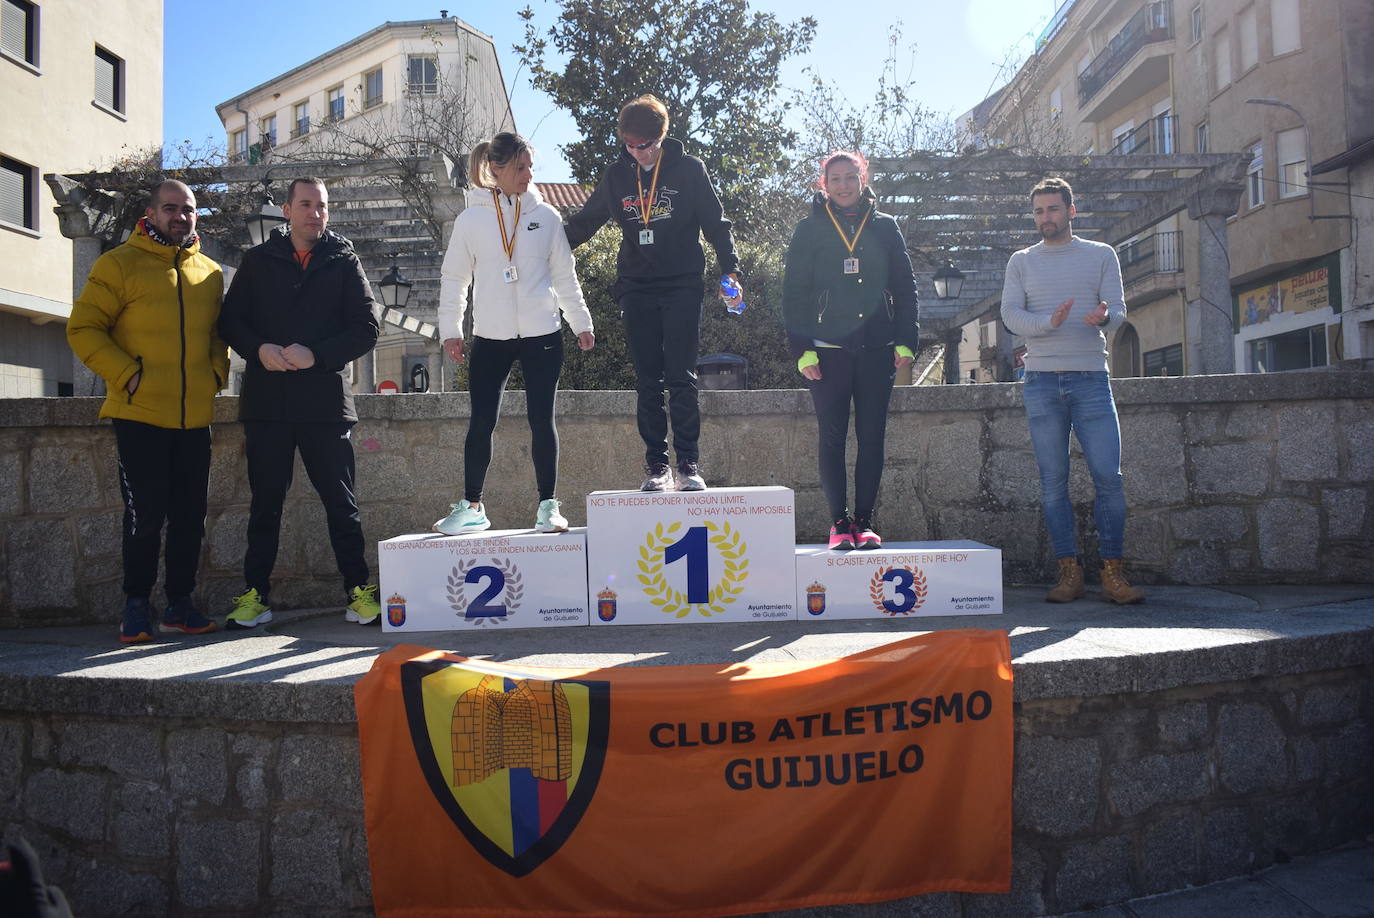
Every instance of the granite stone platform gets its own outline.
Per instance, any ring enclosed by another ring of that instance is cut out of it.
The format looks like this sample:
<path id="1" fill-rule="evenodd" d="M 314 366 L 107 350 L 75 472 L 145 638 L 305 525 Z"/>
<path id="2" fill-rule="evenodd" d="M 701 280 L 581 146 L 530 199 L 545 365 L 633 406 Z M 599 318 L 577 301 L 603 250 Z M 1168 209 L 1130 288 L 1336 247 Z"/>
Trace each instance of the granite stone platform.
<path id="1" fill-rule="evenodd" d="M 1008 587 L 1006 615 L 916 620 L 756 623 L 405 634 L 405 642 L 526 664 L 597 667 L 831 658 L 939 628 L 1007 628 L 1011 635 L 1015 676 L 1014 881 L 1009 895 L 939 894 L 883 904 L 789 913 L 816 918 L 1039 916 L 1110 907 L 1108 914 L 1186 914 L 1121 911 L 1115 903 L 1238 877 L 1367 837 L 1374 824 L 1374 585 L 1150 587 L 1147 604 L 1122 609 L 1093 598 L 1062 606 L 1043 603 L 1040 588 Z M 115 623 L 0 631 L 0 826 L 22 829 L 82 915 L 371 915 L 352 685 L 392 639 L 377 629 L 346 624 L 339 609 L 286 612 L 263 632 L 174 638 L 131 648 L 117 644 Z"/>

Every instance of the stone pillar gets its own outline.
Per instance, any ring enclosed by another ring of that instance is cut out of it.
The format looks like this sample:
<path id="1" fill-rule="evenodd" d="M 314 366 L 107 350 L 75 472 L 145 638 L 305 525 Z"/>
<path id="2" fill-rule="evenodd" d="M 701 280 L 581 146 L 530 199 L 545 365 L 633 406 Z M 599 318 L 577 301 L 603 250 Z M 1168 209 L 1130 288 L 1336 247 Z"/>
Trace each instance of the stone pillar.
<path id="1" fill-rule="evenodd" d="M 1197 316 L 1199 365 L 1194 368 L 1195 373 L 1208 375 L 1235 373 L 1234 335 L 1229 274 L 1227 219 L 1237 213 L 1242 189 L 1240 183 L 1218 182 L 1190 195 L 1187 207 L 1188 215 L 1199 223 L 1198 265 L 1199 297 L 1190 307 L 1199 310 Z"/>
<path id="2" fill-rule="evenodd" d="M 375 366 L 375 348 L 355 360 L 357 388 L 360 393 L 376 393 Z"/>
<path id="3" fill-rule="evenodd" d="M 943 343 L 945 347 L 944 382 L 951 385 L 961 385 L 959 358 L 959 352 L 963 334 L 961 327 L 956 326 L 943 333 Z"/>
<path id="4" fill-rule="evenodd" d="M 112 225 L 111 214 L 117 213 L 118 196 L 102 191 L 91 191 L 63 175 L 46 174 L 44 178 L 58 203 L 54 209 L 62 234 L 73 241 L 72 260 L 73 304 L 79 296 L 94 263 L 103 251 L 105 237 L 116 229 Z M 104 396 L 106 383 L 72 355 L 73 394 L 77 396 Z"/>

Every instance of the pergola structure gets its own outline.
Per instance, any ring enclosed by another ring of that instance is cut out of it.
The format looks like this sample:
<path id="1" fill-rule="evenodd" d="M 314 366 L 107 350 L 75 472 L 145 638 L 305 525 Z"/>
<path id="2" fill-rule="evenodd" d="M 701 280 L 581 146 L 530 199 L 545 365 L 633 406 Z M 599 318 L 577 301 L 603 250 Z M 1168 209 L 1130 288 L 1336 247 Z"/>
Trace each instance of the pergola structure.
<path id="1" fill-rule="evenodd" d="M 964 155 L 922 154 L 871 161 L 872 181 L 885 209 L 901 219 L 921 284 L 923 332 L 941 337 L 948 353 L 957 351 L 961 327 L 998 309 L 1005 267 L 1009 254 L 1038 240 L 1029 213 L 1028 190 L 1047 175 L 1065 178 L 1074 187 L 1075 234 L 1117 246 L 1180 211 L 1202 224 L 1197 263 L 1201 280 L 1200 314 L 1202 373 L 1226 373 L 1234 370 L 1227 247 L 1227 219 L 1237 213 L 1248 159 L 1242 154 L 1139 154 L 1066 157 L 1023 156 L 997 149 Z M 932 274 L 948 258 L 967 276 L 959 298 L 941 301 L 930 295 Z"/>
<path id="2" fill-rule="evenodd" d="M 1039 179 L 1052 174 L 1067 178 L 1075 188 L 1075 233 L 1117 246 L 1175 213 L 1184 212 L 1202 224 L 1197 262 L 1201 279 L 1200 314 L 1202 374 L 1232 372 L 1233 356 L 1226 220 L 1238 211 L 1246 165 L 1243 154 L 1143 154 L 1066 157 L 1027 156 L 996 150 L 963 155 L 921 153 L 871 162 L 872 180 L 885 208 L 902 222 L 921 286 L 923 330 L 957 354 L 961 327 L 997 309 L 1008 255 L 1037 240 L 1029 215 L 1028 191 Z M 443 252 L 455 217 L 463 209 L 463 168 L 438 152 L 428 158 L 356 161 L 292 162 L 171 170 L 167 174 L 195 188 L 201 206 L 225 217 L 218 226 L 203 218 L 208 255 L 234 266 L 248 241 L 244 219 L 259 209 L 265 189 L 281 199 L 291 178 L 311 174 L 330 183 L 331 227 L 352 240 L 374 287 L 395 264 L 412 284 L 410 304 L 404 313 L 389 309 L 385 321 L 437 343 L 433 324 Z M 73 296 L 79 291 L 95 258 L 129 228 L 115 216 L 129 213 L 117 174 L 45 175 L 57 201 L 62 233 L 74 241 Z M 967 276 L 960 297 L 942 301 L 933 295 L 932 275 L 948 258 Z M 369 363 L 359 380 L 370 390 L 374 381 Z M 90 374 L 77 365 L 78 392 Z"/>
<path id="3" fill-rule="evenodd" d="M 432 157 L 390 160 L 285 162 L 166 170 L 165 176 L 183 181 L 195 190 L 198 204 L 211 216 L 202 218 L 202 249 L 221 263 L 235 267 L 249 242 L 245 219 L 258 211 L 268 193 L 280 204 L 292 177 L 313 176 L 327 181 L 330 193 L 330 228 L 351 240 L 375 290 L 392 266 L 398 266 L 412 286 L 406 310 L 386 309 L 383 321 L 428 340 L 429 351 L 438 354 L 437 333 L 434 322 L 443 252 L 453 220 L 463 207 L 463 170 L 438 152 Z M 74 241 L 73 297 L 77 296 L 95 259 L 127 233 L 140 210 L 129 207 L 126 199 L 147 189 L 122 190 L 129 178 L 113 172 L 44 176 L 59 204 L 56 209 L 63 234 Z M 94 377 L 79 362 L 75 366 L 78 393 L 90 390 Z M 370 392 L 375 383 L 371 361 L 360 362 L 360 383 Z"/>

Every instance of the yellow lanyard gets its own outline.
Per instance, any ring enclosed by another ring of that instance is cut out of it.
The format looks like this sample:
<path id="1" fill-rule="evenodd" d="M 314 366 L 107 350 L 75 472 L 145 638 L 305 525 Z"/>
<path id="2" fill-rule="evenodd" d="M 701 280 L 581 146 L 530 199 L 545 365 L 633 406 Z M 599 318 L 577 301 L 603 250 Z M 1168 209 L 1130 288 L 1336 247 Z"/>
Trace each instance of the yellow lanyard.
<path id="1" fill-rule="evenodd" d="M 492 194 L 502 240 L 502 245 L 508 261 L 513 261 L 513 252 L 517 239 L 516 232 L 519 226 L 521 210 L 521 199 L 516 196 L 513 221 L 514 228 L 508 236 L 500 201 L 498 191 L 493 189 Z"/>
<path id="2" fill-rule="evenodd" d="M 655 164 L 648 201 L 646 201 L 642 184 L 642 168 L 635 162 L 635 171 L 637 182 L 637 188 L 639 196 L 638 207 L 641 217 L 642 224 L 647 228 L 651 215 L 656 193 L 656 187 L 663 158 L 662 151 Z"/>
<path id="3" fill-rule="evenodd" d="M 852 240 L 848 238 L 830 207 L 830 203 L 827 199 L 826 206 L 826 211 L 840 237 L 846 246 L 851 257 L 869 218 L 873 211 L 872 204 L 868 209 L 858 227 Z"/>

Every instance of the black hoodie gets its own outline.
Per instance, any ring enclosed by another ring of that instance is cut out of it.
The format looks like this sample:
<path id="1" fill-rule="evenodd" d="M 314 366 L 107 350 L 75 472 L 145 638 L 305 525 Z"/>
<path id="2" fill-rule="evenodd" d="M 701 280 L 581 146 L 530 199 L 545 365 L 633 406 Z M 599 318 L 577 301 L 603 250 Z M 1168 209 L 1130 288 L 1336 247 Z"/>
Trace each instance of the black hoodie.
<path id="1" fill-rule="evenodd" d="M 721 274 L 738 272 L 738 260 L 730 230 L 731 222 L 724 217 L 722 207 L 702 160 L 685 154 L 681 142 L 667 137 L 662 143 L 661 165 L 648 228 L 655 232 L 652 245 L 640 245 L 639 238 L 644 226 L 638 204 L 640 184 L 646 196 L 653 181 L 653 170 L 644 171 L 623 146 L 619 158 L 605 171 L 583 209 L 569 217 L 566 230 L 569 243 L 574 248 L 591 238 L 608 220 L 614 220 L 623 232 L 617 259 L 618 282 L 613 293 L 618 296 L 628 286 L 675 287 L 701 286 L 706 260 L 699 240 L 703 234 L 714 250 Z M 640 182 L 636 182 L 636 172 L 641 172 Z"/>
<path id="2" fill-rule="evenodd" d="M 289 235 L 280 232 L 246 252 L 226 294 L 218 323 L 221 336 L 247 362 L 239 404 L 241 420 L 272 420 L 308 422 L 357 421 L 347 364 L 372 350 L 379 335 L 379 321 L 366 275 L 348 239 L 328 230 L 315 245 L 305 271 L 297 263 Z M 257 349 L 265 342 L 285 347 L 296 342 L 311 349 L 316 361 L 309 369 L 279 372 L 267 371 L 260 362 Z"/>

